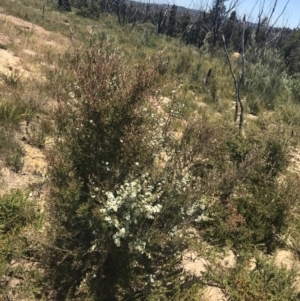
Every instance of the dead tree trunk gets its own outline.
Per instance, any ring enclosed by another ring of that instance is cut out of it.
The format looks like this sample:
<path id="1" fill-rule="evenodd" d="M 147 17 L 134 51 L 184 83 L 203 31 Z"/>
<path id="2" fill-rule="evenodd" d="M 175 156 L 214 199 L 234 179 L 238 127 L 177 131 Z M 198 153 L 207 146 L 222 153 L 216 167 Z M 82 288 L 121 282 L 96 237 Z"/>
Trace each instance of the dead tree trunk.
<path id="1" fill-rule="evenodd" d="M 230 72 L 234 82 L 235 94 L 235 110 L 234 121 L 236 124 L 238 117 L 239 109 L 240 107 L 240 111 L 239 130 L 241 131 L 243 127 L 244 117 L 244 106 L 242 102 L 240 92 L 242 81 L 243 74 L 240 75 L 240 74 L 236 77 L 233 71 L 232 64 L 227 50 L 226 43 L 224 35 L 222 35 L 223 42 L 224 46 L 224 51 L 230 68 Z"/>

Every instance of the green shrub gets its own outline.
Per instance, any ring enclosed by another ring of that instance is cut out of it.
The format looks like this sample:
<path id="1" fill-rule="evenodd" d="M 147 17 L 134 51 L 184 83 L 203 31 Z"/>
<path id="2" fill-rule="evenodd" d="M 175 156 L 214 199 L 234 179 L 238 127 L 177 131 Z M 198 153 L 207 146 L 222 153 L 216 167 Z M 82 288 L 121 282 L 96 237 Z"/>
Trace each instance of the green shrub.
<path id="1" fill-rule="evenodd" d="M 175 294 L 182 296 L 183 287 L 187 290 L 194 283 L 193 279 L 185 278 L 179 281 L 182 270 L 180 266 L 180 253 L 186 246 L 185 240 L 168 235 L 177 224 L 179 229 L 186 226 L 178 215 L 181 208 L 185 208 L 184 199 L 179 197 L 187 181 L 173 181 L 174 173 L 160 172 L 153 167 L 155 155 L 162 147 L 164 139 L 158 127 L 159 123 L 147 102 L 149 94 L 153 90 L 159 62 L 151 60 L 145 61 L 143 65 L 130 65 L 119 52 L 108 46 L 99 49 L 97 45 L 86 50 L 75 53 L 70 65 L 75 75 L 75 81 L 70 84 L 69 94 L 60 94 L 61 105 L 56 113 L 57 135 L 56 149 L 50 161 L 53 190 L 49 202 L 50 218 L 49 239 L 44 256 L 49 285 L 57 290 L 60 298 L 75 298 L 76 295 L 83 299 L 100 300 L 112 300 L 136 298 L 142 300 L 153 299 L 168 300 Z"/>
<path id="2" fill-rule="evenodd" d="M 4 162 L 6 166 L 12 168 L 13 171 L 18 173 L 22 169 L 23 165 L 23 157 L 24 153 L 22 148 L 18 142 L 16 142 L 11 132 L 6 131 L 2 129 L 0 129 L 0 137 L 2 144 L 1 142 L 0 149 L 0 159 Z"/>
<path id="3" fill-rule="evenodd" d="M 13 296 L 18 299 L 29 297 L 33 297 L 38 290 L 36 283 L 38 271 L 34 273 L 33 269 L 34 263 L 37 259 L 34 255 L 36 252 L 36 245 L 30 243 L 35 239 L 36 233 L 29 230 L 37 230 L 34 226 L 36 215 L 34 204 L 29 200 L 27 195 L 18 190 L 14 192 L 8 192 L 0 197 L 0 275 L 1 279 L 0 284 L 0 298 L 4 300 Z M 11 285 L 16 278 L 20 281 L 18 285 Z M 34 229 L 31 228 L 33 225 Z M 27 265 L 24 264 L 26 261 Z"/>
<path id="4" fill-rule="evenodd" d="M 5 195 L 1 197 L 0 206 L 0 228 L 1 234 L 15 233 L 27 224 L 28 221 L 31 221 L 34 215 L 33 206 L 29 202 L 27 198 L 21 191 L 17 191 L 17 192 Z"/>
<path id="5" fill-rule="evenodd" d="M 245 73 L 245 82 L 242 90 L 246 95 L 250 109 L 256 107 L 258 99 L 260 100 L 260 105 L 268 109 L 272 109 L 280 101 L 284 91 L 285 91 L 285 84 L 286 68 L 282 56 L 277 51 L 270 49 L 260 49 L 255 46 L 250 46 L 245 55 L 246 56 Z"/>
<path id="6" fill-rule="evenodd" d="M 299 103 L 300 101 L 300 78 L 299 74 L 295 74 L 293 78 L 290 81 L 291 90 L 293 99 L 296 103 Z"/>
<path id="7" fill-rule="evenodd" d="M 36 109 L 35 105 L 21 101 L 9 101 L 5 100 L 1 102 L 0 103 L 0 125 L 1 125 L 5 127 L 17 127 L 20 121 L 24 121 L 25 120 L 30 121 L 33 116 L 36 110 Z"/>
<path id="8" fill-rule="evenodd" d="M 181 153 L 189 164 L 189 168 L 196 179 L 194 185 L 199 188 L 199 195 L 205 196 L 209 203 L 206 207 L 208 218 L 195 225 L 210 244 L 222 246 L 228 245 L 235 250 L 251 250 L 258 247 L 269 253 L 273 251 L 277 244 L 279 236 L 287 229 L 288 217 L 299 195 L 295 186 L 278 180 L 279 176 L 284 173 L 288 165 L 289 159 L 288 143 L 284 135 L 279 128 L 275 130 L 269 127 L 262 133 L 248 133 L 250 137 L 246 138 L 234 130 L 228 129 L 228 125 L 209 125 L 209 121 L 203 119 L 190 127 L 184 134 Z"/>
<path id="9" fill-rule="evenodd" d="M 265 301 L 272 300 L 276 301 L 287 300 L 291 301 L 300 299 L 294 286 L 296 279 L 296 270 L 289 271 L 283 268 L 276 267 L 272 261 L 266 259 L 261 256 L 257 256 L 251 259 L 248 257 L 238 259 L 237 265 L 233 268 L 225 269 L 220 266 L 210 270 L 204 275 L 203 280 L 211 285 L 213 285 L 221 288 L 225 296 L 231 300 L 235 301 L 244 300 L 253 301 L 260 300 Z"/>

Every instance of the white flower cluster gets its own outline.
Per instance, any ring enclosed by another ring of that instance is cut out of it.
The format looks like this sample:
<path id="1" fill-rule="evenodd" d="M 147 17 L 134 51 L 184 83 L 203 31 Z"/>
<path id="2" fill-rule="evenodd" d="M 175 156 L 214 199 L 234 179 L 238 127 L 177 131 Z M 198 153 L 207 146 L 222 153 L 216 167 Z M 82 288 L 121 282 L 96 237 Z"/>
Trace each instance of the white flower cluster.
<path id="1" fill-rule="evenodd" d="M 186 189 L 192 181 L 193 179 L 191 175 L 185 170 L 183 170 L 180 178 L 176 180 L 176 188 L 175 188 L 177 193 L 180 194 L 186 191 Z"/>
<path id="2" fill-rule="evenodd" d="M 162 205 L 157 203 L 162 193 L 161 187 L 158 183 L 156 188 L 148 183 L 149 174 L 145 174 L 140 178 L 129 182 L 125 182 L 115 193 L 109 192 L 103 192 L 106 197 L 106 202 L 102 202 L 102 206 L 99 210 L 101 214 L 103 214 L 104 219 L 111 228 L 114 233 L 112 235 L 114 242 L 117 246 L 121 246 L 121 240 L 129 236 L 131 237 L 131 231 L 138 225 L 140 221 L 147 219 L 154 219 L 160 212 L 162 208 Z M 136 241 L 130 246 L 135 248 L 140 253 L 144 253 L 145 245 L 146 244 Z M 90 197 L 97 198 L 97 196 L 93 193 Z M 94 188 L 94 192 L 97 192 L 97 188 Z M 133 228 L 132 225 L 136 225 Z"/>
<path id="3" fill-rule="evenodd" d="M 206 198 L 204 197 L 193 203 L 190 207 L 185 210 L 182 207 L 181 211 L 183 218 L 191 218 L 196 222 L 207 221 L 212 219 L 209 216 L 207 208 L 208 208 L 208 203 Z"/>
<path id="4" fill-rule="evenodd" d="M 136 240 L 129 243 L 128 246 L 131 252 L 138 252 L 140 254 L 146 254 L 149 259 L 151 259 L 151 255 L 146 249 L 146 241 L 144 241 L 141 239 L 137 238 Z"/>
<path id="5" fill-rule="evenodd" d="M 173 117 L 177 118 L 181 118 L 183 117 L 183 113 L 185 108 L 185 104 L 181 102 L 178 101 L 173 103 L 170 109 L 170 115 Z"/>

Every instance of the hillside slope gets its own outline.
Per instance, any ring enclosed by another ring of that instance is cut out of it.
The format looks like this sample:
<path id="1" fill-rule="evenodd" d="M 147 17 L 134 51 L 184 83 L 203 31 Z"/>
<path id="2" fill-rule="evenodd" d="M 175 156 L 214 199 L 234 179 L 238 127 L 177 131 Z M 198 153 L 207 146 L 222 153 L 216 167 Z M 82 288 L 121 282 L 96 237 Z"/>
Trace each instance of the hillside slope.
<path id="1" fill-rule="evenodd" d="M 21 1 L 4 0 L 0 7 L 0 130 L 2 142 L 0 149 L 0 210 L 0 298 L 4 300 L 204 300 L 299 300 L 300 240 L 299 234 L 300 220 L 299 204 L 300 189 L 299 104 L 292 96 L 291 83 L 296 83 L 272 61 L 281 57 L 267 49 L 261 62 L 252 64 L 250 51 L 246 54 L 249 73 L 242 96 L 245 112 L 242 131 L 234 121 L 235 101 L 233 81 L 223 48 L 211 53 L 205 45 L 200 49 L 185 45 L 179 40 L 156 34 L 151 24 L 126 25 L 121 28 L 114 16 L 105 14 L 96 20 L 79 17 L 75 11 L 68 13 L 57 10 L 54 4 L 31 0 Z M 281 85 L 280 93 L 273 96 L 274 80 Z M 241 61 L 232 59 L 233 70 L 238 73 Z M 259 77 L 266 70 L 275 78 Z M 212 76 L 206 79 L 211 67 Z"/>

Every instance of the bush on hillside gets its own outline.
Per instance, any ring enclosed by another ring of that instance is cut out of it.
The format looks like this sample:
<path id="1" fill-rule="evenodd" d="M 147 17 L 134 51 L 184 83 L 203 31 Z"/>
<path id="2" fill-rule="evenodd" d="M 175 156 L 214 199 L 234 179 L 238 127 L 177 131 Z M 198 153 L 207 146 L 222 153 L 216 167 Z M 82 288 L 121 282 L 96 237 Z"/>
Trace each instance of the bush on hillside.
<path id="1" fill-rule="evenodd" d="M 229 246 L 237 252 L 259 248 L 269 253 L 274 250 L 280 236 L 287 227 L 288 217 L 299 195 L 296 182 L 287 178 L 285 182 L 279 180 L 280 176 L 285 173 L 289 159 L 286 136 L 281 132 L 280 126 L 271 129 L 274 125 L 270 126 L 261 133 L 247 133 L 252 136 L 246 138 L 234 129 L 230 129 L 228 124 L 210 125 L 208 120 L 198 120 L 184 132 L 180 151 L 184 159 L 182 169 L 187 168 L 196 180 L 193 186 L 198 187 L 198 193 L 209 205 L 205 206 L 207 218 L 199 221 L 194 225 L 211 245 Z"/>
<path id="2" fill-rule="evenodd" d="M 131 298 L 146 300 L 159 296 L 160 300 L 169 300 L 174 294 L 183 298 L 181 291 L 184 286 L 186 291 L 193 282 L 186 278 L 179 280 L 182 270 L 180 264 L 180 254 L 186 246 L 186 241 L 172 234 L 188 226 L 181 221 L 180 209 L 188 207 L 181 195 L 188 183 L 179 175 L 155 168 L 154 163 L 155 153 L 159 152 L 163 144 L 164 138 L 157 119 L 148 104 L 149 92 L 153 89 L 160 59 L 147 61 L 142 65 L 130 66 L 121 53 L 108 46 L 99 49 L 97 45 L 73 54 L 72 69 L 75 75 L 75 82 L 70 82 L 68 94 L 60 93 L 60 106 L 56 113 L 57 135 L 56 149 L 50 158 L 52 186 L 49 209 L 50 215 L 49 242 L 44 255 L 49 285 L 58 291 L 58 299 L 73 298 L 81 298 L 95 300 L 123 300 Z"/>

